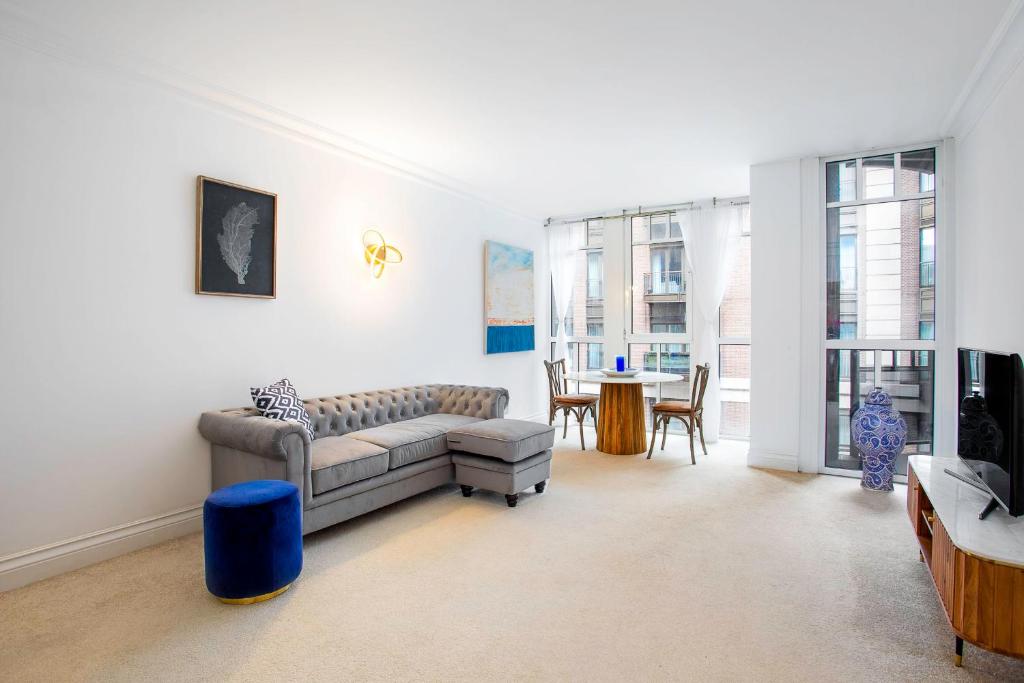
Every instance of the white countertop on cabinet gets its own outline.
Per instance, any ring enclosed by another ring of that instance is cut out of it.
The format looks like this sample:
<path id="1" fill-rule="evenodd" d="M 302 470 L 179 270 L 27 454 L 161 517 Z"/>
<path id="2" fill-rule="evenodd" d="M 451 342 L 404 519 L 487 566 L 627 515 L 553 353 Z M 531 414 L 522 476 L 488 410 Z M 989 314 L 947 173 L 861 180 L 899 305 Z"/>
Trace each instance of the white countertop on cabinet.
<path id="1" fill-rule="evenodd" d="M 1011 517 L 1001 507 L 992 512 L 985 520 L 979 520 L 978 516 L 989 500 L 989 496 L 981 490 L 967 484 L 944 472 L 945 467 L 963 474 L 964 469 L 958 458 L 921 455 L 913 455 L 908 461 L 953 543 L 963 551 L 979 557 L 1024 568 L 1024 517 Z"/>

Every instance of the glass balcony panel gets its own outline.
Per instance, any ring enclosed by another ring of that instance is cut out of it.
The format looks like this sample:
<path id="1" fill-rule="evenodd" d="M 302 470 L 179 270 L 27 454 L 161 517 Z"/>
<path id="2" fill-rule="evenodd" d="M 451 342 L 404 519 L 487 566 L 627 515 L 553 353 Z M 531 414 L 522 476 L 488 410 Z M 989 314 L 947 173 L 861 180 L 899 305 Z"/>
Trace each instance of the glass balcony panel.
<path id="1" fill-rule="evenodd" d="M 881 387 L 892 396 L 894 407 L 899 410 L 908 426 L 907 446 L 896 462 L 896 473 L 906 474 L 907 456 L 915 454 L 931 454 L 933 449 L 934 351 L 859 351 L 843 349 L 835 349 L 826 351 L 826 466 L 859 471 L 861 465 L 859 452 L 851 445 L 850 420 L 873 387 Z"/>

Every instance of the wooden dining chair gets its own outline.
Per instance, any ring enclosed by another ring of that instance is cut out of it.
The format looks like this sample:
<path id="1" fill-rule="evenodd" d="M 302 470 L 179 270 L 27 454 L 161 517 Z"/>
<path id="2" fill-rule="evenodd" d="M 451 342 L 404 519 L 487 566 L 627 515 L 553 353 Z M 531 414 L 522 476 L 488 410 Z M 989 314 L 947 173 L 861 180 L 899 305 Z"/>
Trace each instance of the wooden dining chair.
<path id="1" fill-rule="evenodd" d="M 690 451 L 692 464 L 696 464 L 694 449 L 694 435 L 695 427 L 699 432 L 701 445 L 704 455 L 707 455 L 703 429 L 703 402 L 710 371 L 710 365 L 706 363 L 695 367 L 691 383 L 691 397 L 690 401 L 680 400 L 671 400 L 655 403 L 652 410 L 653 430 L 647 459 L 652 458 L 656 436 L 660 425 L 663 431 L 662 436 L 661 450 L 664 450 L 669 420 L 677 418 L 686 425 L 689 436 Z"/>
<path id="2" fill-rule="evenodd" d="M 567 437 L 568 417 L 570 412 L 575 415 L 579 424 L 581 444 L 581 449 L 586 450 L 584 438 L 583 425 L 587 412 L 591 413 L 596 425 L 598 417 L 597 412 L 598 396 L 583 394 L 570 394 L 568 388 L 568 381 L 565 376 L 566 372 L 565 360 L 561 359 L 553 362 L 544 361 L 547 374 L 549 389 L 549 425 L 551 425 L 558 411 L 562 411 L 564 415 L 563 439 Z"/>

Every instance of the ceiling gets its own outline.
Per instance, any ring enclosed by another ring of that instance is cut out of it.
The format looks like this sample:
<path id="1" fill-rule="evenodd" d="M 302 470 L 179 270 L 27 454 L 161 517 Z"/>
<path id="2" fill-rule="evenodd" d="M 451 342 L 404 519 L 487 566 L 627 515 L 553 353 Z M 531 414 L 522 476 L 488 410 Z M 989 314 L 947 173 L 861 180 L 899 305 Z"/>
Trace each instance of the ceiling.
<path id="1" fill-rule="evenodd" d="M 657 1 L 561 0 L 364 0 L 206 0 L 200 3 L 159 0 L 7 0 L 7 4 L 51 31 L 166 67 L 239 94 L 451 178 L 482 197 L 534 217 L 747 193 L 750 163 L 934 139 L 1007 8 L 1008 0 L 862 0 L 856 3 L 816 0 Z"/>

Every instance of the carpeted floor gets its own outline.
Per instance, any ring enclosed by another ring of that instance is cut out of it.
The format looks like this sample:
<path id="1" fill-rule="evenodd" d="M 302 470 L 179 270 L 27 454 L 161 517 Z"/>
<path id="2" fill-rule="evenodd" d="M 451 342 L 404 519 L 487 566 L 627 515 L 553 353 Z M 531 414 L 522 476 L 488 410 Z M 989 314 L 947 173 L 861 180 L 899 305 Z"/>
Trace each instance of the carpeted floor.
<path id="1" fill-rule="evenodd" d="M 517 509 L 507 509 L 501 496 L 478 493 L 466 501 L 452 485 L 307 537 L 303 574 L 291 590 L 270 602 L 244 607 L 222 605 L 204 591 L 201 535 L 186 537 L 0 595 L 0 679 L 15 681 L 91 680 L 330 681 L 374 679 L 469 680 L 553 679 L 598 680 L 1023 680 L 1024 663 L 966 646 L 964 669 L 951 667 L 953 642 L 906 520 L 904 487 L 889 495 L 867 493 L 853 479 L 789 474 L 746 468 L 744 444 L 723 442 L 692 467 L 680 437 L 652 460 L 576 451 L 571 437 L 556 449 L 553 479 L 544 495 L 524 494 Z"/>

